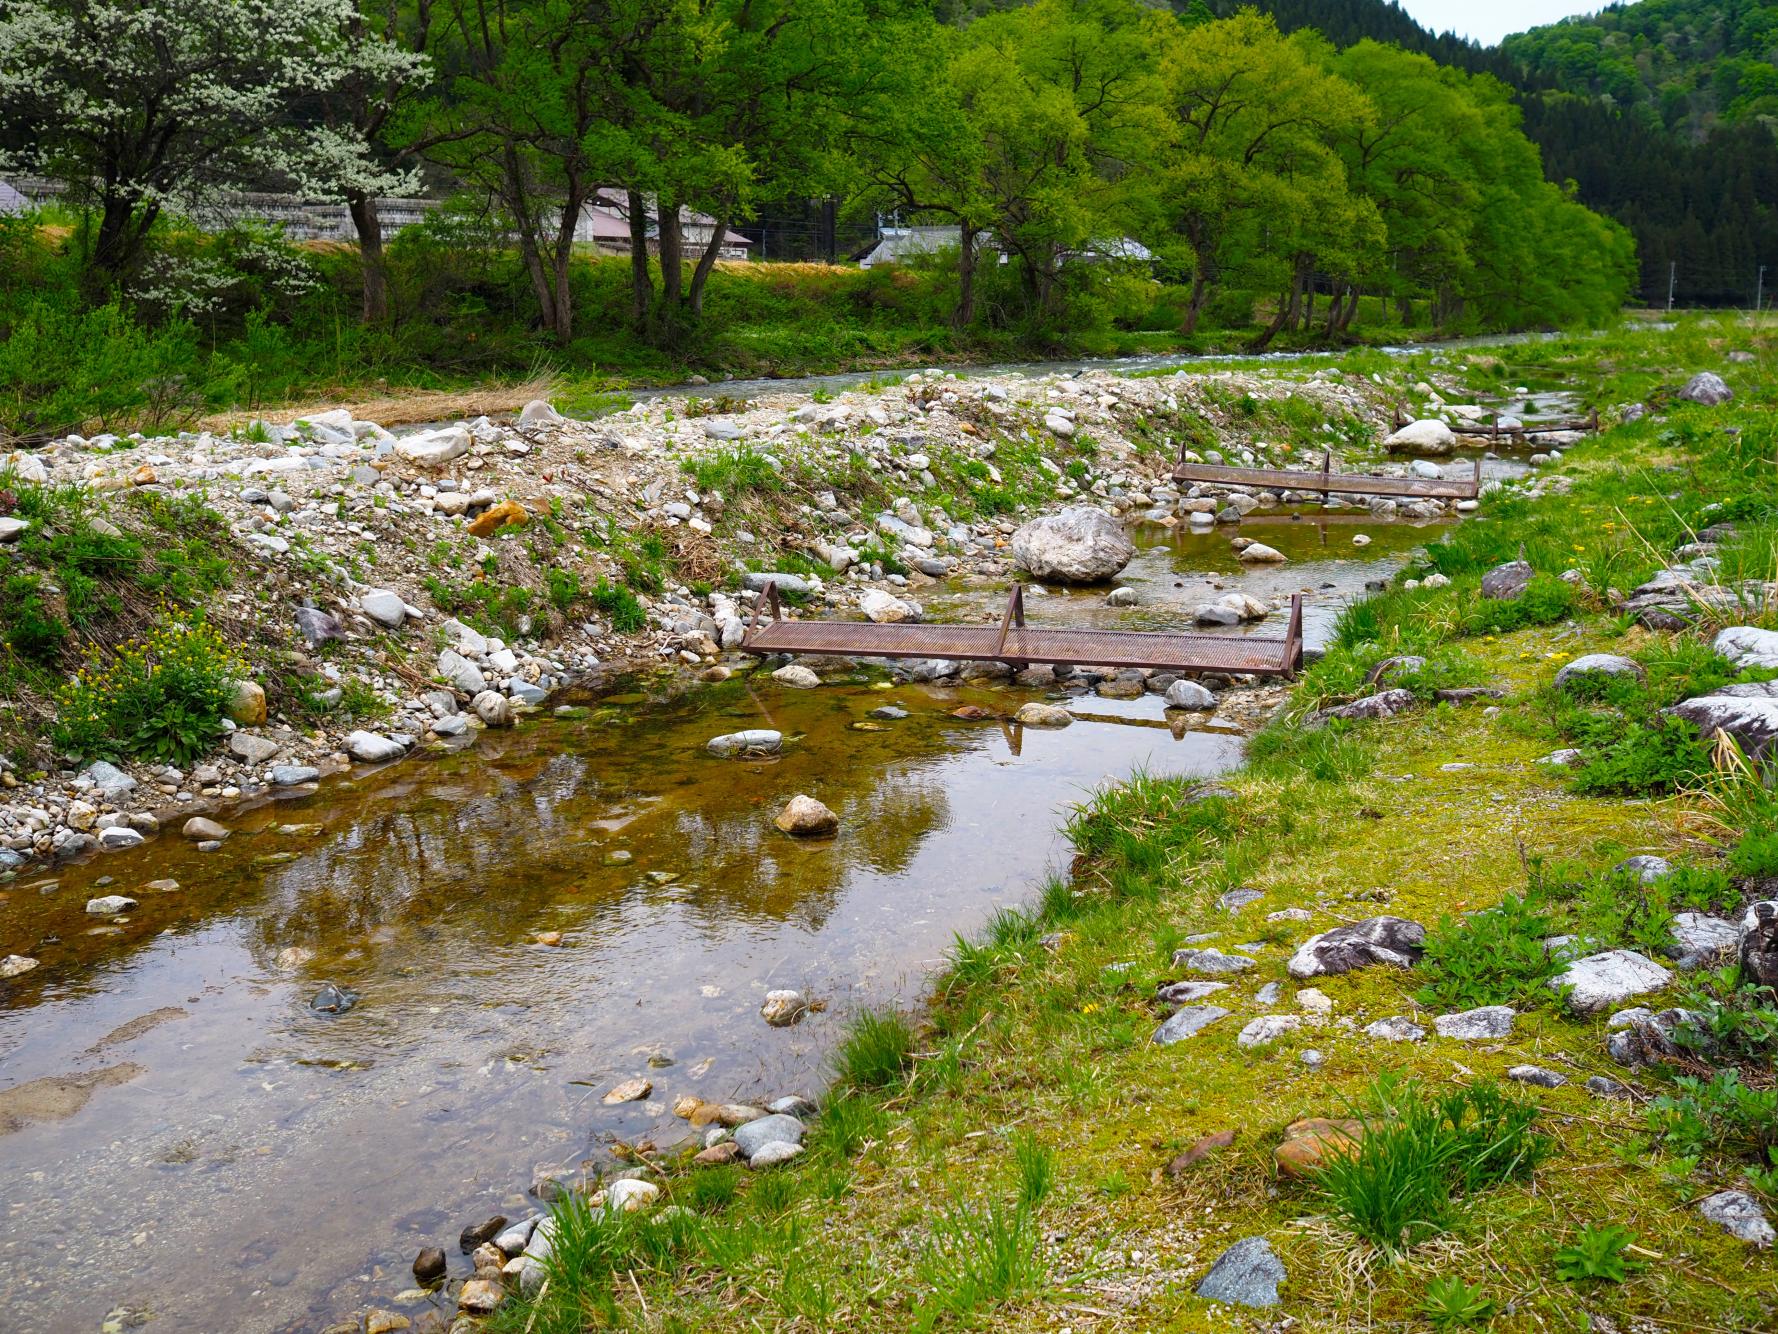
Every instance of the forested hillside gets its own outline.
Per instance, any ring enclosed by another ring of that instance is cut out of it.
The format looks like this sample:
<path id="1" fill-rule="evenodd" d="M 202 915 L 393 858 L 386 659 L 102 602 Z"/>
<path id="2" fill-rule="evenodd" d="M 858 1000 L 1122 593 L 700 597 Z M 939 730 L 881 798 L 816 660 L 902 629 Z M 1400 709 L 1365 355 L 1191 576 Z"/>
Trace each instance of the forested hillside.
<path id="1" fill-rule="evenodd" d="M 1778 6 L 1747 0 L 1642 0 L 1510 37 L 1497 50 L 1424 30 L 1390 0 L 1259 0 L 1285 30 L 1314 27 L 1342 46 L 1368 37 L 1432 55 L 1443 64 L 1494 75 L 1517 88 L 1526 132 L 1542 151 L 1546 175 L 1555 182 L 1575 181 L 1580 201 L 1626 224 L 1636 237 L 1639 265 L 1638 300 L 1664 306 L 1672 276 L 1679 305 L 1751 305 L 1760 263 L 1778 266 Z M 1175 0 L 1175 9 L 1231 13 L 1248 0 Z"/>
<path id="2" fill-rule="evenodd" d="M 1576 17 L 1507 38 L 1501 52 L 1529 74 L 1561 90 L 1596 98 L 1632 113 L 1637 120 L 1697 141 L 1717 126 L 1757 121 L 1772 129 L 1778 119 L 1778 5 L 1751 0 L 1641 0 L 1637 4 L 1613 6 L 1596 15 Z"/>

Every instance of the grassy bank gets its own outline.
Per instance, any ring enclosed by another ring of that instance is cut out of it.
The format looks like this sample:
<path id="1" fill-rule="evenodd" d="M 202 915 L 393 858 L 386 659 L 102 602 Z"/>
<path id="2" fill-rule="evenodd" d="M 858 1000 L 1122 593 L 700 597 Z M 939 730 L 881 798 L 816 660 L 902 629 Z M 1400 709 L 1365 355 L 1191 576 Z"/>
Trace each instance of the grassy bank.
<path id="1" fill-rule="evenodd" d="M 1778 1317 L 1774 1261 L 1697 1215 L 1695 1202 L 1717 1190 L 1745 1189 L 1776 1206 L 1778 1010 L 1719 969 L 1684 974 L 1650 1005 L 1685 1004 L 1715 1048 L 1687 1044 L 1665 1065 L 1629 1071 L 1606 1056 L 1604 1015 L 1577 1016 L 1556 990 L 1543 938 L 1563 934 L 1659 956 L 1678 911 L 1734 915 L 1778 876 L 1772 791 L 1743 759 L 1668 725 L 1662 707 L 1730 680 L 1761 680 L 1714 657 L 1709 619 L 1680 634 L 1650 632 L 1613 606 L 1711 523 L 1738 525 L 1719 551 L 1723 581 L 1774 575 L 1778 509 L 1772 349 L 1739 327 L 1687 325 L 1670 340 L 1553 342 L 1472 359 L 1471 373 L 1605 403 L 1651 398 L 1662 410 L 1573 449 L 1537 500 L 1494 500 L 1407 574 L 1443 587 L 1400 587 L 1345 615 L 1335 644 L 1252 748 L 1249 763 L 1215 788 L 1139 775 L 1094 797 L 1073 821 L 1076 864 L 1025 913 L 1004 915 L 957 952 L 920 1016 L 860 1016 L 837 1060 L 837 1082 L 797 1163 L 760 1174 L 655 1162 L 670 1212 L 606 1220 L 576 1205 L 548 1289 L 495 1315 L 496 1329 L 564 1334 L 583 1329 L 1264 1329 L 1287 1314 L 1299 1329 L 1771 1329 Z M 1383 912 L 1425 924 L 1427 956 L 1415 970 L 1373 967 L 1299 986 L 1284 963 L 1306 936 Z M 1207 1001 L 1233 1013 L 1176 1046 L 1152 1045 L 1177 949 L 1197 935 L 1257 962 Z M 1213 1305 L 1191 1291 L 1220 1254 L 1243 1237 L 1266 1237 L 1288 1273 L 1272 1312 Z M 1288 1123 L 1310 1116 L 1360 1119 L 1369 1133 L 1355 1159 L 1316 1175 L 1281 1177 L 1272 1156 Z M 1364 694 L 1367 669 L 1402 651 L 1427 659 L 1400 679 L 1418 703 L 1385 721 L 1310 725 L 1310 710 Z M 1431 1037 L 1432 1016 L 1484 1004 L 1518 1010 L 1510 1036 L 1476 1043 Z M 1632 656 L 1644 678 L 1559 691 L 1558 667 L 1594 650 Z M 1740 395 L 1729 409 L 1672 405 L 1663 388 L 1715 366 Z M 1522 549 L 1538 576 L 1514 602 L 1481 599 L 1481 574 Z M 1666 856 L 1677 871 L 1652 886 L 1612 869 L 1625 857 Z M 1269 1013 L 1299 1020 L 1266 1045 L 1238 1046 L 1240 1026 Z M 1364 1028 L 1399 1016 L 1430 1032 L 1425 1042 L 1382 1041 Z M 1465 704 L 1436 703 L 1437 690 L 1477 684 L 1503 693 Z M 1503 1079 L 1525 1063 L 1566 1077 L 1548 1089 Z M 1558 747 L 1581 752 L 1565 769 L 1538 762 Z M 1595 1075 L 1624 1085 L 1622 1097 L 1588 1090 Z M 1234 889 L 1258 891 L 1251 905 L 1227 907 Z M 1757 362 L 1728 362 L 1726 353 L 1757 346 Z M 1231 1141 L 1183 1162 L 1210 1135 Z"/>

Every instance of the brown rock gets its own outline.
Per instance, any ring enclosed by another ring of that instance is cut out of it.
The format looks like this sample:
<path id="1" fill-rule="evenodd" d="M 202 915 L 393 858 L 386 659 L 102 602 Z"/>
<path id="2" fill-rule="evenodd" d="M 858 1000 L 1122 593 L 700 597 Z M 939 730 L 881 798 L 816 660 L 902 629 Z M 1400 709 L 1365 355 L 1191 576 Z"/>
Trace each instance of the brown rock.
<path id="1" fill-rule="evenodd" d="M 1237 1134 L 1232 1128 L 1204 1136 L 1172 1160 L 1165 1169 L 1168 1175 L 1176 1178 L 1182 1175 L 1193 1166 L 1221 1150 L 1233 1146 Z"/>
<path id="2" fill-rule="evenodd" d="M 475 1249 L 470 1258 L 477 1277 L 486 1278 L 498 1278 L 500 1272 L 506 1263 L 507 1255 L 491 1242 L 484 1242 Z"/>
<path id="3" fill-rule="evenodd" d="M 549 947 L 557 947 L 561 945 L 563 937 L 561 931 L 545 931 L 537 934 L 535 938 L 538 944 Z"/>
<path id="4" fill-rule="evenodd" d="M 675 1099 L 672 1110 L 674 1115 L 682 1119 L 690 1120 L 695 1117 L 700 1110 L 709 1105 L 701 1099 L 691 1094 L 682 1094 Z"/>
<path id="5" fill-rule="evenodd" d="M 768 1114 L 761 1108 L 743 1104 L 725 1104 L 716 1108 L 715 1119 L 725 1127 L 733 1128 L 762 1118 Z"/>
<path id="6" fill-rule="evenodd" d="M 738 1160 L 740 1156 L 739 1146 L 729 1139 L 705 1149 L 694 1156 L 693 1163 L 702 1166 L 717 1166 L 730 1164 Z"/>
<path id="7" fill-rule="evenodd" d="M 225 709 L 226 715 L 239 726 L 248 727 L 263 726 L 267 721 L 268 715 L 266 698 L 263 688 L 253 681 L 239 680 L 233 683 L 233 693 Z"/>
<path id="8" fill-rule="evenodd" d="M 491 506 L 469 524 L 467 530 L 470 535 L 480 538 L 489 537 L 506 527 L 522 527 L 529 523 L 529 515 L 524 506 L 515 501 L 507 500 Z"/>
<path id="9" fill-rule="evenodd" d="M 981 707 L 973 705 L 966 705 L 952 711 L 950 716 L 961 720 L 974 721 L 986 720 L 994 716 L 991 712 Z"/>
<path id="10" fill-rule="evenodd" d="M 1363 1122 L 1347 1119 L 1309 1118 L 1292 1123 L 1286 1130 L 1284 1139 L 1273 1154 L 1280 1175 L 1299 1179 L 1311 1176 L 1317 1168 L 1335 1156 L 1353 1157 L 1364 1134 Z"/>
<path id="11" fill-rule="evenodd" d="M 787 834 L 799 837 L 815 837 L 833 835 L 840 825 L 837 815 L 820 802 L 806 795 L 800 794 L 791 799 L 775 821 L 776 827 Z"/>
<path id="12" fill-rule="evenodd" d="M 220 841 L 229 837 L 230 830 L 217 822 L 201 816 L 194 816 L 187 821 L 182 828 L 183 837 L 193 841 Z"/>
<path id="13" fill-rule="evenodd" d="M 458 1303 L 461 1310 L 474 1314 L 488 1314 L 497 1308 L 504 1299 L 505 1293 L 500 1283 L 492 1280 L 472 1279 L 464 1284 L 458 1296 Z"/>
<path id="14" fill-rule="evenodd" d="M 155 484 L 158 480 L 157 474 L 151 466 L 144 464 L 137 469 L 132 476 L 133 485 L 144 486 Z"/>
<path id="15" fill-rule="evenodd" d="M 413 1271 L 416 1281 L 423 1285 L 429 1285 L 443 1279 L 447 1271 L 447 1261 L 443 1251 L 435 1247 L 427 1247 L 419 1252 L 413 1264 Z"/>
<path id="16" fill-rule="evenodd" d="M 505 1216 L 496 1215 L 480 1225 L 464 1229 L 460 1235 L 460 1248 L 465 1253 L 470 1253 L 483 1243 L 489 1241 L 506 1227 L 508 1221 Z"/>
<path id="17" fill-rule="evenodd" d="M 605 1094 L 602 1100 L 606 1105 L 613 1105 L 645 1099 L 653 1089 L 652 1082 L 644 1078 L 635 1078 L 621 1082 Z"/>
<path id="18" fill-rule="evenodd" d="M 412 1326 L 408 1317 L 399 1313 L 385 1310 L 371 1309 L 365 1316 L 364 1334 L 393 1334 L 397 1331 L 406 1330 Z"/>

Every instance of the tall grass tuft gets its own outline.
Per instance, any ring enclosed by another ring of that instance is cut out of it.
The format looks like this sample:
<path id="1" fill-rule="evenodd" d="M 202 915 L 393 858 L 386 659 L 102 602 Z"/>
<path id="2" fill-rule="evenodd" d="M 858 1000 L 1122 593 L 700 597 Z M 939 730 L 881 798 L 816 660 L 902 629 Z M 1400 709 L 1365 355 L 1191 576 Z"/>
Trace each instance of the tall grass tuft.
<path id="1" fill-rule="evenodd" d="M 846 1036 L 834 1053 L 833 1062 L 836 1078 L 842 1086 L 856 1090 L 884 1088 L 902 1081 L 912 1064 L 915 1042 L 914 1032 L 908 1018 L 896 1012 L 862 1011 L 850 1021 Z"/>
<path id="2" fill-rule="evenodd" d="M 919 1266 L 920 1279 L 933 1293 L 916 1314 L 914 1330 L 929 1330 L 946 1317 L 965 1320 L 982 1309 L 1035 1294 L 1041 1288 L 1045 1274 L 1037 1256 L 1037 1228 L 1029 1207 L 1019 1204 L 990 1204 L 984 1208 L 957 1207 L 943 1213 L 933 1222 L 931 1243 Z"/>
<path id="3" fill-rule="evenodd" d="M 1365 1131 L 1355 1154 L 1328 1158 L 1314 1178 L 1328 1211 L 1357 1235 L 1391 1256 L 1403 1253 L 1449 1229 L 1457 1213 L 1456 1199 L 1492 1184 L 1529 1175 L 1551 1150 L 1553 1141 L 1534 1129 L 1536 1108 L 1506 1096 L 1494 1084 L 1481 1084 L 1440 1094 L 1429 1093 L 1416 1083 L 1381 1078 L 1371 1087 L 1371 1106 L 1363 1116 Z"/>
<path id="4" fill-rule="evenodd" d="M 1021 1206 L 1034 1210 L 1049 1196 L 1055 1185 L 1056 1160 L 1054 1152 L 1043 1145 L 1030 1132 L 1022 1132 L 1012 1140 L 1013 1161 L 1018 1183 L 1018 1199 Z"/>

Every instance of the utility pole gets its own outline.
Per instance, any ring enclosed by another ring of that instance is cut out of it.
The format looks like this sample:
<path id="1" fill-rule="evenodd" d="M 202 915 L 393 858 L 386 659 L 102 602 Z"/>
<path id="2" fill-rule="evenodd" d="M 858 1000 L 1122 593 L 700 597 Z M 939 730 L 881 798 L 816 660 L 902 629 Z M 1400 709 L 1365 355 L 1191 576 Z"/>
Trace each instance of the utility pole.
<path id="1" fill-rule="evenodd" d="M 1676 290 L 1677 264 L 1676 260 L 1670 264 L 1670 274 L 1669 291 L 1667 305 L 1667 310 L 1670 314 L 1674 307 L 1675 294 Z"/>

